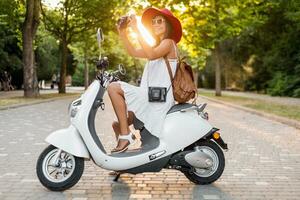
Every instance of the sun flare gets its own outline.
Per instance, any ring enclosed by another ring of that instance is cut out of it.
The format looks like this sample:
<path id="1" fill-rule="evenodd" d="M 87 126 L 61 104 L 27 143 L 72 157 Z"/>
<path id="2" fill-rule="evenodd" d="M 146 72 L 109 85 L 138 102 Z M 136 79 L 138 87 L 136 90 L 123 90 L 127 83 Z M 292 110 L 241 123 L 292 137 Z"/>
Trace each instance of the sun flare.
<path id="1" fill-rule="evenodd" d="M 137 16 L 137 26 L 143 37 L 150 46 L 154 46 L 155 44 L 155 40 L 151 35 L 147 29 L 145 28 L 141 22 L 141 17 Z M 135 35 L 137 36 L 136 33 Z"/>

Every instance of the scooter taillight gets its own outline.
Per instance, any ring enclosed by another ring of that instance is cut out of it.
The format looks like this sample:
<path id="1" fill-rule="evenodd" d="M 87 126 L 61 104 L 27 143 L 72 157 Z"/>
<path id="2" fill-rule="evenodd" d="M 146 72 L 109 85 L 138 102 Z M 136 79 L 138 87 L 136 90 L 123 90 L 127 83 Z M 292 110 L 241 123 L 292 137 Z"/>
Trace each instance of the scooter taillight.
<path id="1" fill-rule="evenodd" d="M 220 138 L 220 133 L 216 132 L 214 132 L 212 136 L 213 136 L 213 138 L 217 140 L 218 139 Z"/>

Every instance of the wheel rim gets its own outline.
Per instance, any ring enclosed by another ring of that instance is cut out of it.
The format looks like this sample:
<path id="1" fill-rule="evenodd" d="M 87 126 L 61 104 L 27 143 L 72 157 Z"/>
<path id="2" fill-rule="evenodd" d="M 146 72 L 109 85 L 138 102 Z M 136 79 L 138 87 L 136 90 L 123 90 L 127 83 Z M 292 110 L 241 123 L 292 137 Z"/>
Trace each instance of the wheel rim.
<path id="1" fill-rule="evenodd" d="M 201 151 L 205 153 L 210 157 L 212 162 L 212 166 L 211 167 L 206 169 L 198 168 L 194 168 L 194 174 L 195 174 L 200 177 L 208 177 L 212 175 L 217 171 L 219 164 L 219 159 L 216 152 L 211 148 L 207 146 L 197 146 L 196 149 L 197 151 Z"/>
<path id="2" fill-rule="evenodd" d="M 75 167 L 75 157 L 67 152 L 61 151 L 60 155 L 58 157 L 58 164 L 56 165 L 54 164 L 56 155 L 59 153 L 58 149 L 53 149 L 55 150 L 50 151 L 45 157 L 42 165 L 43 173 L 48 180 L 53 182 L 58 183 L 62 182 L 68 179 L 73 174 Z"/>

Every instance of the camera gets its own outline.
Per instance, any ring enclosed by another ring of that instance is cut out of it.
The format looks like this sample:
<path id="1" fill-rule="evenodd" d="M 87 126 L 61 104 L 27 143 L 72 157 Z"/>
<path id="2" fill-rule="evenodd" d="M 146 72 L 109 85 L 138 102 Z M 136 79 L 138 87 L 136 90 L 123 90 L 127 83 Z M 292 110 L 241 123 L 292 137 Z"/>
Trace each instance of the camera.
<path id="1" fill-rule="evenodd" d="M 130 21 L 130 17 L 128 16 L 124 16 L 120 18 L 117 23 L 120 28 L 120 29 L 124 29 L 128 27 L 127 26 Z"/>
<path id="2" fill-rule="evenodd" d="M 165 87 L 148 87 L 148 101 L 151 102 L 166 102 L 167 88 Z"/>

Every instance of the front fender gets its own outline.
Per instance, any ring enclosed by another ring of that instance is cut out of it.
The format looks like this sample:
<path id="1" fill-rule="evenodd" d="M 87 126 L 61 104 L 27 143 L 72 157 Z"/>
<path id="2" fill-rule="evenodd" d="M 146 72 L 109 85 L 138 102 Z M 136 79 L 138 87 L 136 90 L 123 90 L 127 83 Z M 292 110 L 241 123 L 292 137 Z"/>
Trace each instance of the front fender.
<path id="1" fill-rule="evenodd" d="M 86 146 L 82 139 L 82 138 L 77 130 L 74 126 L 70 125 L 68 128 L 64 129 L 58 130 L 50 134 L 45 140 L 46 142 L 75 156 L 89 159 L 90 155 Z"/>

